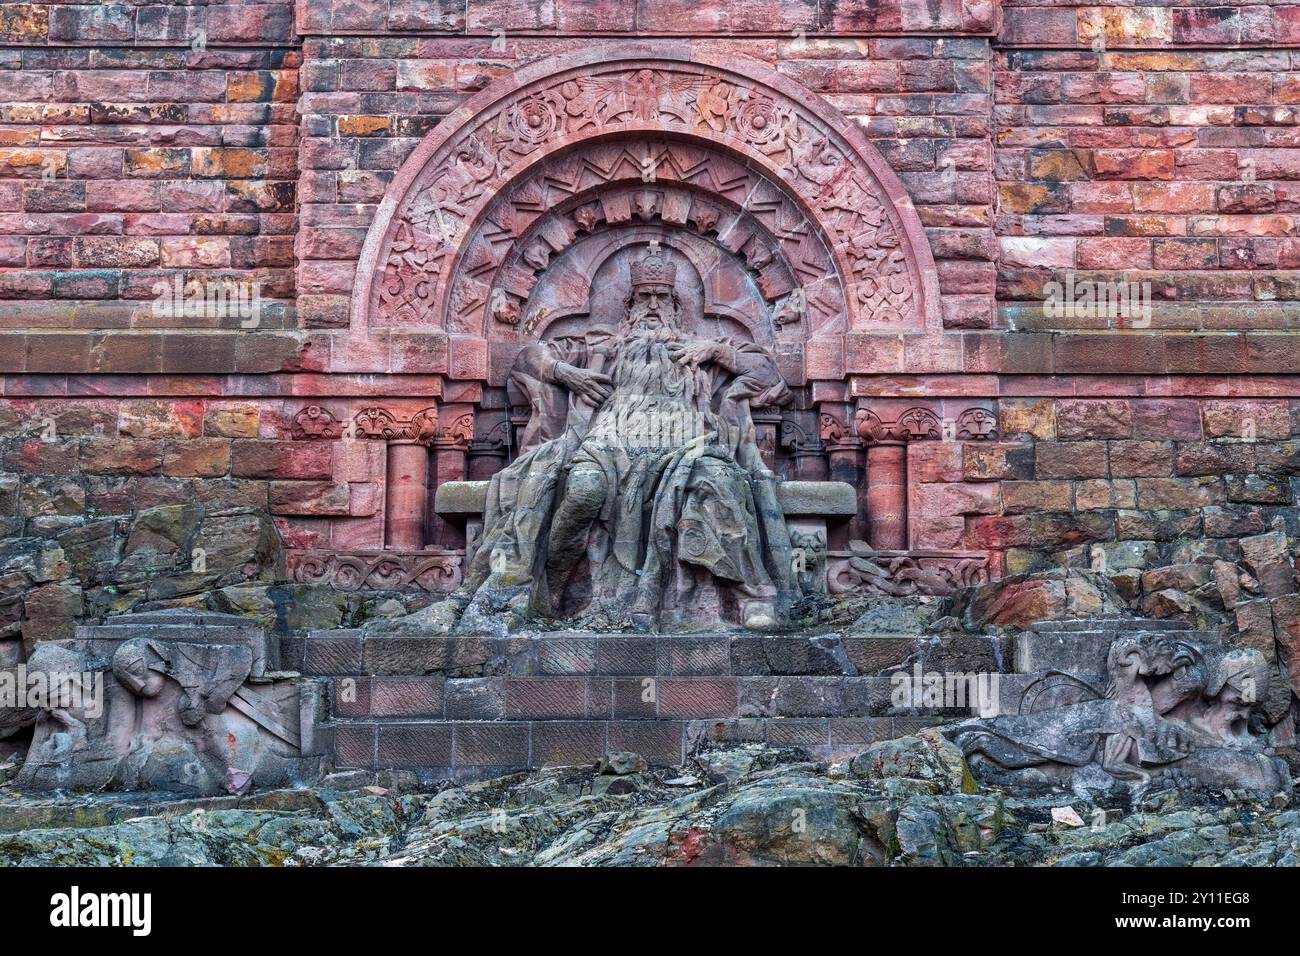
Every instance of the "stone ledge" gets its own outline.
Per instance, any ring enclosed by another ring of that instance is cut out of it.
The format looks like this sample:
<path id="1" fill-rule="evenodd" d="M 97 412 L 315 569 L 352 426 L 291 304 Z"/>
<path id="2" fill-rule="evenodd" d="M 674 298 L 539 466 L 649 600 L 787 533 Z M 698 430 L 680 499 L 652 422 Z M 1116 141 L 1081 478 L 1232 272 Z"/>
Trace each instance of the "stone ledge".
<path id="1" fill-rule="evenodd" d="M 201 644 L 248 646 L 252 654 L 252 678 L 259 680 L 280 669 L 279 644 L 264 627 L 247 617 L 198 609 L 176 608 L 111 616 L 96 624 L 82 624 L 75 629 L 75 642 L 64 642 L 64 646 L 81 646 L 94 653 L 109 657 L 121 642 L 138 638 Z"/>
<path id="2" fill-rule="evenodd" d="M 1092 677 L 1098 681 L 1104 681 L 1107 655 L 1112 642 L 1124 634 L 1147 632 L 1176 633 L 1179 640 L 1196 642 L 1208 647 L 1221 646 L 1222 638 L 1218 632 L 1192 629 L 1186 622 L 1172 619 L 1090 618 L 1077 620 L 1041 622 L 1016 636 L 1013 653 L 1014 669 L 1017 674 L 1035 675 L 1048 670 L 1064 670 L 1082 677 Z"/>
<path id="3" fill-rule="evenodd" d="M 365 634 L 356 630 L 315 631 L 305 638 L 283 639 L 283 663 L 310 675 L 325 677 L 477 677 L 567 678 L 572 677 L 858 677 L 874 675 L 912 659 L 922 659 L 927 668 L 998 669 L 998 661 L 1011 659 L 1012 638 L 966 635 L 949 638 L 895 634 L 809 635 L 700 633 L 685 635 L 651 635 L 565 631 L 507 637 L 438 636 L 396 633 Z"/>
<path id="4" fill-rule="evenodd" d="M 821 515 L 832 516 L 854 516 L 857 512 L 857 497 L 855 488 L 847 482 L 829 481 L 782 481 L 777 484 L 778 499 L 785 514 L 791 516 Z M 486 504 L 488 481 L 448 481 L 439 485 L 435 494 L 434 511 L 441 515 L 477 515 L 482 513 Z"/>
<path id="5" fill-rule="evenodd" d="M 783 481 L 777 485 L 777 496 L 785 515 L 805 515 L 856 516 L 858 506 L 856 489 L 850 483 L 835 481 Z"/>
<path id="6" fill-rule="evenodd" d="M 895 738 L 944 721 L 942 717 L 886 716 L 880 717 L 806 718 L 773 717 L 651 720 L 585 719 L 521 721 L 413 720 L 399 722 L 347 721 L 335 726 L 339 769 L 410 769 L 434 779 L 469 778 L 547 766 L 593 763 L 612 750 L 631 750 L 643 755 L 652 766 L 678 766 L 698 745 L 709 742 L 765 742 L 778 746 L 802 746 L 818 759 L 831 760 L 854 755 L 874 743 Z"/>

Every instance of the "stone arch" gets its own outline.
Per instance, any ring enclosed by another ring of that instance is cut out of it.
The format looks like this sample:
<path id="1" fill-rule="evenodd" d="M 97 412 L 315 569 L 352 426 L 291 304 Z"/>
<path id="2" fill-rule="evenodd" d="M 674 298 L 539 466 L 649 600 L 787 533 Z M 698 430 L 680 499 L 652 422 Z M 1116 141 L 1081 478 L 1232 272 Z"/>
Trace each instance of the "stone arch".
<path id="1" fill-rule="evenodd" d="M 441 318 L 433 309 L 435 325 L 440 317 L 448 331 L 493 336 L 492 318 L 522 301 L 552 258 L 582 236 L 604 228 L 632 227 L 648 222 L 713 238 L 721 253 L 739 258 L 762 286 L 766 300 L 774 303 L 797 290 L 811 307 L 810 332 L 844 326 L 847 312 L 840 272 L 818 229 L 792 195 L 745 164 L 705 145 L 654 138 L 633 137 L 582 143 L 494 198 L 479 223 L 468 232 L 459 266 L 448 278 Z"/>
<path id="2" fill-rule="evenodd" d="M 941 327 L 938 284 L 928 240 L 901 183 L 858 127 L 808 91 L 757 63 L 708 57 L 679 44 L 620 47 L 621 58 L 609 61 L 606 49 L 536 62 L 480 93 L 441 123 L 408 159 L 390 185 L 364 245 L 351 305 L 353 329 L 444 330 L 450 335 L 505 343 L 520 338 L 523 317 L 514 315 L 549 260 L 533 244 L 561 251 L 587 226 L 631 223 L 624 209 L 638 193 L 658 193 L 660 223 L 713 235 L 764 284 L 765 297 L 775 309 L 793 292 L 805 310 L 793 327 L 801 340 L 831 340 L 849 331 L 920 332 Z"/>

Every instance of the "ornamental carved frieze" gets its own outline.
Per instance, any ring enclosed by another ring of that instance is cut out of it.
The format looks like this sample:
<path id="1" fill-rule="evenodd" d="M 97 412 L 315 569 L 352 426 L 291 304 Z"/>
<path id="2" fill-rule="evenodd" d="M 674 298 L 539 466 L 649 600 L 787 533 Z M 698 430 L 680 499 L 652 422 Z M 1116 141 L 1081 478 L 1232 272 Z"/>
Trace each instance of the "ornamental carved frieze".
<path id="1" fill-rule="evenodd" d="M 739 258 L 771 308 L 773 324 L 780 330 L 790 326 L 814 329 L 842 320 L 847 308 L 838 286 L 824 282 L 835 273 L 830 251 L 816 239 L 817 230 L 790 197 L 736 160 L 691 145 L 644 141 L 613 146 L 598 144 L 562 160 L 570 176 L 549 169 L 524 183 L 495 205 L 467 243 L 466 266 L 455 279 L 449 329 L 471 331 L 482 325 L 481 310 L 485 304 L 490 322 L 512 327 L 524 320 L 526 333 L 536 327 L 538 314 L 525 315 L 526 304 L 541 277 L 556 258 L 578 241 L 632 224 L 647 223 L 691 232 L 712 241 L 721 253 Z M 596 192 L 592 184 L 615 183 Z M 509 247 L 503 258 L 495 246 Z M 619 177 L 636 182 L 616 184 Z"/>
<path id="2" fill-rule="evenodd" d="M 793 457 L 823 454 L 824 450 L 819 431 L 808 427 L 803 421 L 793 417 L 784 417 L 781 423 L 780 446 Z"/>
<path id="3" fill-rule="evenodd" d="M 823 409 L 818 415 L 818 431 L 820 439 L 824 446 L 835 446 L 854 445 L 858 444 L 856 429 L 852 426 L 843 413 L 830 411 Z"/>
<path id="4" fill-rule="evenodd" d="M 496 421 L 491 421 L 489 416 L 481 415 L 484 420 L 481 433 L 475 435 L 471 441 L 471 447 L 478 453 L 488 455 L 505 455 L 509 452 L 511 441 L 511 430 L 512 424 L 507 417 Z"/>
<path id="5" fill-rule="evenodd" d="M 353 591 L 364 588 L 403 591 L 419 591 L 436 594 L 450 593 L 460 586 L 464 559 L 464 552 L 455 550 L 410 552 L 386 551 L 361 551 L 349 552 L 293 549 L 286 553 L 288 578 L 295 583 L 327 585 L 338 590 Z"/>
<path id="6" fill-rule="evenodd" d="M 294 440 L 322 440 L 359 439 L 393 441 L 409 441 L 424 444 L 432 444 L 440 435 L 438 409 L 434 406 L 423 409 L 408 417 L 401 417 L 383 406 L 369 406 L 358 411 L 350 421 L 341 420 L 323 406 L 311 405 L 303 408 L 293 416 L 290 432 Z M 469 428 L 472 435 L 472 416 Z"/>
<path id="7" fill-rule="evenodd" d="M 477 108 L 450 116 L 412 155 L 391 186 L 368 240 L 352 307 L 359 323 L 393 327 L 439 326 L 454 334 L 487 335 L 528 325 L 528 293 L 560 254 L 587 234 L 650 221 L 706 234 L 745 264 L 770 305 L 773 326 L 839 333 L 853 329 L 916 329 L 938 326 L 937 282 L 924 232 L 897 179 L 857 127 L 807 91 L 756 63 L 709 61 L 677 44 L 663 44 L 622 61 L 592 54 L 535 63 L 476 98 Z"/>
<path id="8" fill-rule="evenodd" d="M 874 550 L 860 542 L 854 542 L 849 551 L 829 551 L 826 570 L 828 591 L 834 595 L 852 594 L 862 596 L 946 595 L 957 589 L 987 583 L 990 577 L 989 556 L 983 553 L 916 549 L 905 551 Z"/>
<path id="9" fill-rule="evenodd" d="M 328 410 L 318 405 L 311 405 L 302 409 L 294 415 L 291 428 L 291 437 L 296 440 L 320 439 L 325 440 L 334 440 L 341 437 L 344 429 L 344 424 Z"/>
<path id="10" fill-rule="evenodd" d="M 474 439 L 474 413 L 467 412 L 453 418 L 437 427 L 436 434 L 434 441 L 436 445 L 465 449 L 469 448 Z"/>
<path id="11" fill-rule="evenodd" d="M 880 413 L 870 408 L 859 408 L 855 414 L 855 430 L 864 441 L 876 443 L 902 443 L 928 440 L 961 441 L 997 440 L 997 416 L 991 411 L 982 407 L 966 408 L 952 417 L 946 417 L 933 409 L 925 406 L 911 406 L 895 414 Z M 823 427 L 828 416 L 823 415 Z"/>

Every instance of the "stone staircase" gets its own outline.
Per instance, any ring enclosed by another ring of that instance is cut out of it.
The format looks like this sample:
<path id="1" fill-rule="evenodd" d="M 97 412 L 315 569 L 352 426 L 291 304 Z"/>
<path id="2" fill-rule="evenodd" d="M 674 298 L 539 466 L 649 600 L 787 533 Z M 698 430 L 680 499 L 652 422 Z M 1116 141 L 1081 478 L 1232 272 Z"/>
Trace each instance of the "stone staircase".
<path id="1" fill-rule="evenodd" d="M 925 667 L 997 670 L 1010 645 L 994 638 L 960 638 L 952 641 L 897 635 L 812 634 L 769 636 L 705 633 L 686 635 L 631 635 L 623 633 L 553 632 L 507 637 L 428 637 L 330 629 L 283 641 L 285 664 L 329 682 L 329 715 L 339 768 L 408 769 L 430 779 L 470 778 L 549 765 L 590 763 L 611 751 L 634 750 L 656 765 L 677 766 L 701 741 L 761 741 L 806 747 L 818 756 L 832 759 L 963 713 L 893 707 L 888 668 L 920 660 Z"/>

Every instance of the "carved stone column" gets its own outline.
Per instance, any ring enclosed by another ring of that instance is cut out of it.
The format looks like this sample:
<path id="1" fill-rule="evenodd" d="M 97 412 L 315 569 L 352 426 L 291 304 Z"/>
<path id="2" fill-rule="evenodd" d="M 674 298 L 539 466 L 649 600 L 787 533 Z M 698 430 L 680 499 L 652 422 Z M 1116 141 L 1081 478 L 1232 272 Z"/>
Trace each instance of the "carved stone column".
<path id="1" fill-rule="evenodd" d="M 354 418 L 354 429 L 357 438 L 384 441 L 386 445 L 386 466 L 384 547 L 393 550 L 421 550 L 427 543 L 426 517 L 429 499 L 429 459 L 428 446 L 438 428 L 438 409 L 435 405 L 419 411 L 409 419 L 400 419 L 381 405 L 361 409 Z"/>
<path id="2" fill-rule="evenodd" d="M 755 443 L 767 468 L 775 472 L 779 471 L 777 467 L 777 456 L 778 440 L 782 417 L 781 412 L 776 409 L 761 409 L 753 412 L 751 417 L 755 427 Z"/>
<path id="3" fill-rule="evenodd" d="M 863 445 L 848 423 L 851 419 L 844 406 L 823 406 L 819 416 L 819 434 L 826 453 L 829 480 L 850 483 L 857 491 L 857 514 L 846 523 L 834 524 L 828 528 L 828 547 L 839 551 L 846 548 L 850 540 L 869 540 L 869 532 L 866 520 L 869 505 L 867 484 L 863 464 Z"/>
<path id="4" fill-rule="evenodd" d="M 997 416 L 991 409 L 971 405 L 952 417 L 952 409 L 938 402 L 904 407 L 886 402 L 874 407 L 860 406 L 855 415 L 856 431 L 868 445 L 867 464 L 869 543 L 878 550 L 903 550 L 909 548 L 910 534 L 908 522 L 908 445 L 917 442 L 948 441 L 962 442 L 997 440 Z"/>
<path id="5" fill-rule="evenodd" d="M 789 413 L 800 417 L 784 417 L 781 424 L 781 445 L 791 459 L 791 477 L 796 480 L 823 481 L 828 479 L 828 470 L 823 443 L 820 438 L 819 430 L 812 427 L 810 422 L 802 420 L 805 416 L 801 413 Z"/>
<path id="6" fill-rule="evenodd" d="M 449 481 L 462 481 L 466 479 L 468 468 L 468 455 L 474 432 L 474 412 L 467 411 L 459 415 L 445 414 L 433 443 L 435 487 Z M 464 546 L 463 533 L 460 528 L 434 512 L 431 497 L 427 504 L 431 542 L 439 547 L 452 548 Z"/>
<path id="7" fill-rule="evenodd" d="M 873 548 L 880 550 L 906 550 L 908 546 L 907 536 L 907 445 L 903 442 L 881 442 L 869 445 L 867 451 L 867 488 L 869 540 Z"/>
<path id="8" fill-rule="evenodd" d="M 426 540 L 425 526 L 428 503 L 429 452 L 425 445 L 415 440 L 394 440 L 387 444 L 387 484 L 385 524 L 385 546 L 390 549 L 403 550 L 419 550 L 424 548 Z"/>
<path id="9" fill-rule="evenodd" d="M 499 413 L 484 422 L 485 413 L 481 411 L 476 415 L 476 435 L 469 448 L 468 455 L 467 476 L 469 480 L 487 480 L 507 465 L 509 458 L 509 441 L 511 437 L 511 423 L 506 415 Z"/>

